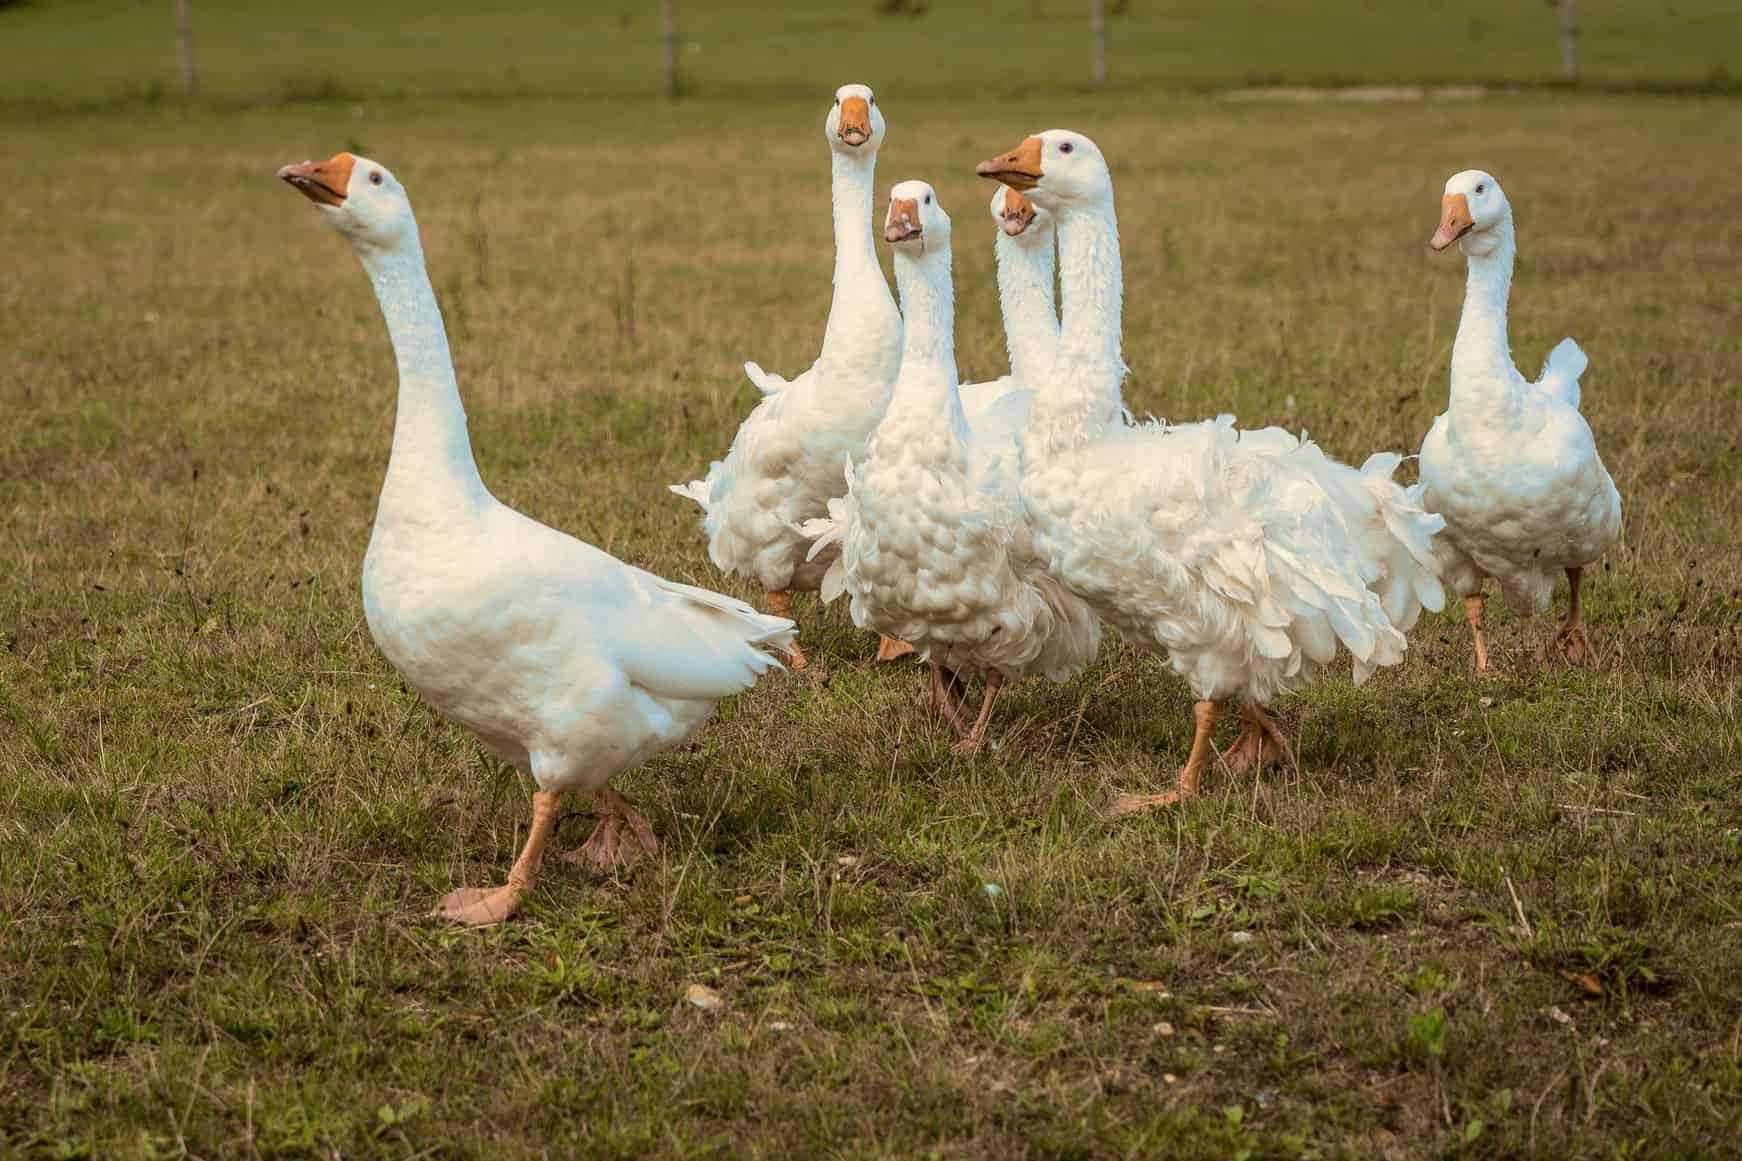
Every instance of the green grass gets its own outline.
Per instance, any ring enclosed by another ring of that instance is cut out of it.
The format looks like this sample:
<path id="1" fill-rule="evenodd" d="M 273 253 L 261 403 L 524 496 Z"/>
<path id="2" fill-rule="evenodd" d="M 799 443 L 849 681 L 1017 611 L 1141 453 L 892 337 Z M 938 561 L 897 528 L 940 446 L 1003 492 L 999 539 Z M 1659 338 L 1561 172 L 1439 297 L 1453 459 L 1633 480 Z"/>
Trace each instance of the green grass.
<path id="1" fill-rule="evenodd" d="M 334 0 L 309 0 L 295 5 L 242 1 L 193 5 L 204 95 L 213 103 L 446 96 L 560 95 L 592 99 L 646 96 L 658 91 L 659 25 L 654 0 L 488 5 L 389 0 L 365 6 Z M 1559 10 L 1543 0 L 1325 0 L 1312 4 L 1273 0 L 1135 1 L 1109 21 L 1109 72 L 1115 90 L 1220 88 L 1231 85 L 1459 82 L 1558 83 L 1561 74 Z M 711 99 L 793 99 L 832 89 L 846 76 L 912 96 L 1015 95 L 1079 90 L 1088 76 L 1087 0 L 935 0 L 923 16 L 875 16 L 875 0 L 776 6 L 755 0 L 681 0 L 681 74 L 690 93 Z M 170 0 L 25 0 L 0 12 L 0 103 L 33 110 L 158 100 L 178 90 Z M 1733 88 L 1742 72 L 1742 10 L 1726 0 L 1587 0 L 1579 5 L 1581 78 L 1597 85 Z"/>
<path id="2" fill-rule="evenodd" d="M 1742 107 L 1732 102 L 1543 94 L 1449 104 L 1274 106 L 1119 92 L 1105 97 L 879 88 L 891 127 L 878 184 L 926 176 L 956 219 L 961 369 L 975 379 L 1002 369 L 985 200 L 970 166 L 1044 123 L 1090 131 L 1114 161 L 1127 260 L 1129 399 L 1141 412 L 1290 422 L 1344 457 L 1415 446 L 1442 402 L 1462 264 L 1425 252 L 1445 175 L 1475 163 L 1501 175 L 1520 217 L 1512 342 L 1527 368 L 1568 332 L 1591 354 L 1585 405 L 1627 503 L 1627 533 L 1587 591 L 1602 673 L 1538 672 L 1527 658 L 1551 624 L 1494 616 L 1504 678 L 1476 686 L 1460 617 L 1428 618 L 1405 665 L 1357 689 L 1337 679 L 1281 704 L 1301 771 L 1210 781 L 1200 803 L 1154 819 L 1105 821 L 1115 791 L 1164 787 L 1190 740 L 1189 694 L 1116 642 L 1078 682 L 1015 689 L 995 716 L 993 753 L 960 760 L 921 712 L 917 671 L 869 665 L 870 642 L 836 610 L 799 609 L 824 681 L 783 676 L 726 705 L 696 743 L 622 779 L 666 842 L 660 858 L 607 881 L 553 863 L 520 918 L 496 932 L 453 931 L 425 915 L 451 885 L 499 881 L 525 832 L 528 786 L 404 691 L 362 626 L 356 581 L 392 426 L 392 355 L 366 280 L 347 247 L 270 175 L 283 162 L 355 146 L 391 165 L 410 188 L 448 320 L 482 471 L 505 501 L 667 575 L 744 592 L 707 565 L 691 508 L 663 491 L 718 453 L 753 400 L 738 363 L 798 370 L 820 336 L 829 265 L 825 159 L 817 128 L 833 77 L 815 93 L 665 107 L 539 99 L 124 104 L 97 115 L 6 121 L 8 190 L 0 225 L 0 771 L 0 1155 L 28 1157 L 1680 1157 L 1724 1154 L 1742 1132 L 1736 955 L 1742 924 L 1742 743 L 1737 726 L 1742 564 L 1731 508 L 1742 484 L 1735 420 L 1742 366 L 1741 228 L 1729 193 Z M 76 62 L 49 94 L 65 103 L 137 77 Z M 392 57 L 378 91 L 467 87 Z M 237 69 L 234 97 L 273 93 L 274 71 Z M 723 994 L 716 1014 L 682 1001 L 692 981 Z M 48 4 L 0 13 L 0 27 L 62 14 Z"/>

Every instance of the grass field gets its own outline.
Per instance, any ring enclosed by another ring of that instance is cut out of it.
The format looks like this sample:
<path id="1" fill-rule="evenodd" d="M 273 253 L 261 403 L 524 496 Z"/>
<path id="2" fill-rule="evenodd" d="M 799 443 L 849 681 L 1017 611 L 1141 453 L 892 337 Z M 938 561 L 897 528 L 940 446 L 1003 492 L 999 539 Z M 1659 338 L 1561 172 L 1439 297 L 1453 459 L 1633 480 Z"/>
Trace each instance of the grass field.
<path id="1" fill-rule="evenodd" d="M 305 0 L 297 4 L 195 2 L 196 41 L 206 99 L 217 105 L 344 98 L 560 96 L 615 99 L 648 96 L 659 90 L 658 17 L 654 0 L 582 3 L 539 0 L 509 6 L 381 0 L 362 11 L 344 0 Z M 1555 0 L 1188 0 L 1133 0 L 1109 21 L 1109 73 L 1114 91 L 1223 88 L 1231 85 L 1462 82 L 1538 85 L 1561 79 L 1560 18 Z M 929 0 L 922 18 L 872 16 L 887 0 L 770 4 L 762 0 L 678 0 L 683 83 L 695 94 L 741 100 L 800 99 L 832 90 L 845 75 L 912 96 L 955 100 L 975 90 L 994 97 L 1081 89 L 1088 77 L 1087 0 Z M 172 22 L 169 0 L 15 0 L 0 40 L 0 106 L 35 111 L 154 102 L 177 90 Z M 1729 0 L 1584 0 L 1578 5 L 1580 79 L 1597 86 L 1735 89 L 1742 83 L 1742 9 Z"/>
<path id="2" fill-rule="evenodd" d="M 841 610 L 799 606 L 820 678 L 779 676 L 726 706 L 696 743 L 622 779 L 666 841 L 661 858 L 607 881 L 553 863 L 520 919 L 495 932 L 454 931 L 424 916 L 450 885 L 498 880 L 525 832 L 528 786 L 403 690 L 362 626 L 357 576 L 392 426 L 393 362 L 376 305 L 352 254 L 272 172 L 282 163 L 353 147 L 390 164 L 410 189 L 449 326 L 482 472 L 503 500 L 668 576 L 744 592 L 707 565 L 692 508 L 663 490 L 716 456 L 753 400 L 740 361 L 799 370 L 821 337 L 830 257 L 823 107 L 854 56 L 837 44 L 755 98 L 658 105 L 529 95 L 385 99 L 472 87 L 389 56 L 374 79 L 352 80 L 359 47 L 210 71 L 211 103 L 104 101 L 143 83 L 98 36 L 54 79 L 47 56 L 92 9 L 48 3 L 0 13 L 8 186 L 0 234 L 0 872 L 0 1157 L 1680 1157 L 1725 1155 L 1742 1136 L 1742 552 L 1735 534 L 1742 301 L 1733 167 L 1742 103 L 1548 93 L 1452 103 L 1272 105 L 1139 90 L 1020 96 L 1007 72 L 979 89 L 971 69 L 878 93 L 891 125 L 878 183 L 925 176 L 956 219 L 959 360 L 968 378 L 1002 370 L 984 186 L 971 165 L 1045 124 L 1090 132 L 1113 160 L 1126 255 L 1128 398 L 1140 411 L 1293 424 L 1345 457 L 1416 445 L 1443 400 L 1463 262 L 1426 253 L 1446 175 L 1479 164 L 1505 181 L 1521 231 L 1511 337 L 1526 368 L 1568 332 L 1591 354 L 1585 406 L 1628 507 L 1626 536 L 1587 589 L 1602 673 L 1539 672 L 1527 659 L 1552 622 L 1495 618 L 1505 677 L 1475 685 L 1461 618 L 1427 619 L 1404 666 L 1356 689 L 1337 679 L 1282 704 L 1301 772 L 1209 781 L 1204 799 L 1171 815 L 1106 822 L 1115 791 L 1165 786 L 1189 742 L 1189 693 L 1116 642 L 1078 682 L 1024 687 L 1001 704 L 992 753 L 962 760 L 921 712 L 916 668 L 877 668 Z M 280 101 L 298 60 L 365 97 Z M 724 996 L 717 1013 L 682 1001 L 696 981 Z M 115 22 L 162 21 L 162 5 L 116 11 Z"/>

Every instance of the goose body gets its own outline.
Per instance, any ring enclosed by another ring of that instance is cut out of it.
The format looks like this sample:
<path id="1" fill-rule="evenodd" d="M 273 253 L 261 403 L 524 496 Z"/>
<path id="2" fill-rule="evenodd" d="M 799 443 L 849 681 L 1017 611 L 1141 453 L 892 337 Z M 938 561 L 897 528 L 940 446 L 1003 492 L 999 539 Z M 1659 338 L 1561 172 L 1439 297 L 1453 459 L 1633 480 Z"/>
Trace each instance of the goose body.
<path id="1" fill-rule="evenodd" d="M 1053 369 L 1039 388 L 1022 440 L 1021 494 L 1035 546 L 1056 579 L 1137 645 L 1162 654 L 1198 697 L 1196 737 L 1177 789 L 1165 795 L 1126 796 L 1119 809 L 1142 809 L 1193 795 L 1209 759 L 1209 730 L 1224 698 L 1240 697 L 1246 725 L 1228 757 L 1236 767 L 1280 759 L 1287 745 L 1264 708 L 1275 697 L 1317 678 L 1342 646 L 1352 654 L 1356 681 L 1403 658 L 1406 630 L 1425 607 L 1441 606 L 1431 542 L 1442 521 L 1422 511 L 1418 497 L 1390 480 L 1400 455 L 1374 455 L 1359 471 L 1336 462 L 1309 441 L 1277 428 L 1241 433 L 1229 417 L 1193 424 L 1133 423 L 1126 418 L 1119 389 L 1125 370 L 1120 351 L 1121 274 L 1111 180 L 1097 146 L 1081 134 L 1055 130 L 1029 138 L 1015 151 L 982 164 L 978 172 L 1025 192 L 1058 220 L 1064 321 Z"/>
<path id="2" fill-rule="evenodd" d="M 775 663 L 767 651 L 792 635 L 791 626 L 720 594 L 662 579 L 508 508 L 485 492 L 479 504 L 436 521 L 420 520 L 384 495 L 362 570 L 364 609 L 373 639 L 411 687 L 440 713 L 474 732 L 491 752 L 530 775 L 546 791 L 596 790 L 615 775 L 686 739 L 707 719 L 718 699 L 743 691 Z"/>
<path id="3" fill-rule="evenodd" d="M 710 557 L 722 570 L 754 581 L 766 591 L 772 611 L 787 612 L 792 591 L 815 591 L 830 561 L 806 559 L 811 544 L 798 529 L 804 521 L 825 516 L 829 500 L 844 494 L 843 462 L 863 460 L 870 436 L 888 404 L 901 353 L 901 318 L 877 260 L 872 233 L 872 203 L 876 153 L 884 137 L 884 121 L 870 90 L 860 84 L 841 87 L 824 125 L 831 152 L 835 264 L 832 299 L 821 351 L 809 369 L 789 381 L 750 362 L 744 368 L 763 396 L 741 426 L 725 458 L 712 464 L 706 477 L 670 489 L 702 505 Z"/>
<path id="4" fill-rule="evenodd" d="M 1497 182 L 1483 171 L 1465 171 L 1447 181 L 1441 228 L 1432 242 L 1437 250 L 1457 243 L 1468 259 L 1467 289 L 1452 359 L 1448 410 L 1436 418 L 1419 451 L 1426 506 L 1447 521 L 1438 545 L 1446 584 L 1463 600 L 1475 635 L 1478 672 L 1489 671 L 1483 620 L 1483 586 L 1493 578 L 1513 612 L 1538 615 L 1549 608 L 1557 578 L 1566 572 L 1572 593 L 1568 619 L 1543 652 L 1558 651 L 1574 662 L 1595 665 L 1598 658 L 1583 630 L 1579 601 L 1581 570 L 1599 560 L 1620 535 L 1622 502 L 1580 409 L 1580 378 L 1588 360 L 1571 338 L 1554 347 L 1536 383 L 1525 379 L 1512 360 L 1507 342 L 1507 309 L 1516 248 L 1511 208 Z"/>
<path id="5" fill-rule="evenodd" d="M 581 853 L 583 860 L 607 866 L 655 845 L 645 821 L 606 785 L 610 778 L 692 735 L 720 699 L 749 688 L 793 642 L 794 626 L 720 594 L 664 580 L 503 505 L 488 492 L 476 469 L 439 308 L 430 285 L 410 205 L 394 176 L 370 160 L 342 153 L 326 162 L 286 167 L 280 175 L 307 194 L 359 253 L 387 322 L 400 373 L 392 452 L 363 569 L 363 602 L 372 637 L 405 681 L 443 715 L 473 731 L 487 748 L 535 781 L 534 825 L 506 886 L 490 890 L 460 889 L 443 900 L 442 914 L 468 923 L 498 923 L 516 910 L 538 871 L 562 793 L 593 791 L 603 819 Z"/>
<path id="6" fill-rule="evenodd" d="M 992 705 L 1003 682 L 1040 674 L 1064 681 L 1093 659 L 1099 641 L 1098 624 L 1086 605 L 1055 582 L 1032 550 L 1020 501 L 1016 438 L 1033 393 L 1010 384 L 988 397 L 970 424 L 958 389 L 953 343 L 950 220 L 927 183 L 906 181 L 893 188 L 885 237 L 892 245 L 904 319 L 904 350 L 894 392 L 862 465 L 849 471 L 848 495 L 836 508 L 833 532 L 842 547 L 824 594 L 844 588 L 856 624 L 911 643 L 931 665 L 933 704 L 965 734 L 961 749 L 976 750 L 983 741 Z M 959 674 L 986 676 L 987 690 L 978 719 L 968 728 L 957 691 Z M 1031 240 L 1021 262 L 1032 267 L 1043 252 L 1050 284 L 1051 235 Z M 1030 320 L 1044 331 L 1057 328 L 1047 303 L 1043 319 Z"/>

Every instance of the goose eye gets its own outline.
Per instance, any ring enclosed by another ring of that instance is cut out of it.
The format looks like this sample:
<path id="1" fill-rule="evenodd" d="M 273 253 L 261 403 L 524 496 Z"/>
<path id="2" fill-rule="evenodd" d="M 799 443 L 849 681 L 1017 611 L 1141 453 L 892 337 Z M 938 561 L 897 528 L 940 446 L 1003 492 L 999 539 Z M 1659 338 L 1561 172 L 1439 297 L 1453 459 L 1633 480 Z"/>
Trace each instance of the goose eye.
<path id="1" fill-rule="evenodd" d="M 1073 145 L 1067 142 L 1060 145 L 1059 152 L 1067 154 L 1073 152 Z"/>
<path id="2" fill-rule="evenodd" d="M 838 96 L 834 102 L 837 107 L 841 105 L 841 100 Z"/>
<path id="3" fill-rule="evenodd" d="M 928 205 L 932 203 L 932 199 L 931 195 L 925 195 L 924 202 Z"/>
<path id="4" fill-rule="evenodd" d="M 373 184 L 379 186 L 382 182 L 383 178 L 381 172 L 377 170 L 371 172 L 369 176 L 369 181 Z"/>
<path id="5" fill-rule="evenodd" d="M 1478 195 L 1485 193 L 1485 184 L 1478 184 L 1475 188 L 1474 192 Z"/>
<path id="6" fill-rule="evenodd" d="M 875 106 L 876 102 L 875 96 L 874 95 L 868 98 L 868 104 L 871 106 Z"/>

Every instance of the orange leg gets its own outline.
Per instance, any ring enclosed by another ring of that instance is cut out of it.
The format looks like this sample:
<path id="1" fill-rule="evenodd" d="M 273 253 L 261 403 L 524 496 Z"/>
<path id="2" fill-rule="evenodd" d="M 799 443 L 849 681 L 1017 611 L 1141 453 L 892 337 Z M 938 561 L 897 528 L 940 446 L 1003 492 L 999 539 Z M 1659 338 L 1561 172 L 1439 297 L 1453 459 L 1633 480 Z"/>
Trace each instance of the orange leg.
<path id="1" fill-rule="evenodd" d="M 506 885 L 495 888 L 459 888 L 444 896 L 435 913 L 451 920 L 472 925 L 485 926 L 501 923 L 515 913 L 539 874 L 544 849 L 554 826 L 560 802 L 560 794 L 540 790 L 534 794 L 532 825 L 520 854 L 510 871 Z"/>
<path id="2" fill-rule="evenodd" d="M 1546 663 L 1558 659 L 1574 665 L 1592 669 L 1600 668 L 1601 659 L 1586 635 L 1582 620 L 1580 598 L 1582 568 L 1570 568 L 1566 570 L 1570 587 L 1570 599 L 1567 617 L 1559 629 L 1539 653 L 1539 660 Z"/>
<path id="3" fill-rule="evenodd" d="M 1473 632 L 1475 655 L 1475 668 L 1478 675 L 1486 675 L 1494 672 L 1488 657 L 1484 626 L 1485 597 L 1479 592 L 1464 598 L 1465 611 Z"/>
<path id="4" fill-rule="evenodd" d="M 965 689 L 959 677 L 953 672 L 934 662 L 929 664 L 929 703 L 932 709 L 961 736 L 967 736 L 967 711 L 965 703 Z"/>
<path id="5" fill-rule="evenodd" d="M 792 620 L 791 603 L 791 596 L 788 590 L 766 592 L 766 604 L 771 615 Z M 790 668 L 795 671 L 804 671 L 808 666 L 808 660 L 795 639 L 791 647 Z"/>
<path id="6" fill-rule="evenodd" d="M 912 644 L 890 636 L 886 634 L 879 634 L 880 638 L 879 646 L 875 659 L 879 662 L 885 662 L 895 660 L 915 653 L 916 649 Z"/>
<path id="7" fill-rule="evenodd" d="M 979 714 L 968 735 L 953 747 L 954 752 L 960 754 L 975 754 L 983 744 L 991 712 L 1004 680 L 1002 674 L 996 670 L 989 670 L 986 676 L 983 703 Z"/>
<path id="8" fill-rule="evenodd" d="M 1292 751 L 1287 739 L 1274 719 L 1264 707 L 1246 704 L 1241 707 L 1242 730 L 1233 746 L 1224 756 L 1224 762 L 1231 772 L 1240 773 L 1279 764 L 1285 759 L 1293 763 Z"/>
<path id="9" fill-rule="evenodd" d="M 645 855 L 656 854 L 659 844 L 644 816 L 618 792 L 606 785 L 594 791 L 594 805 L 600 817 L 595 829 L 583 844 L 563 856 L 564 861 L 583 866 L 600 873 L 608 873 L 617 868 L 628 866 Z"/>
<path id="10" fill-rule="evenodd" d="M 1118 815 L 1145 811 L 1178 803 L 1198 796 L 1202 777 L 1211 760 L 1212 752 L 1210 735 L 1219 713 L 1218 703 L 1211 700 L 1198 700 L 1193 707 L 1196 727 L 1193 743 L 1186 763 L 1180 773 L 1176 788 L 1165 793 L 1148 795 L 1122 794 L 1115 801 L 1111 813 Z"/>

